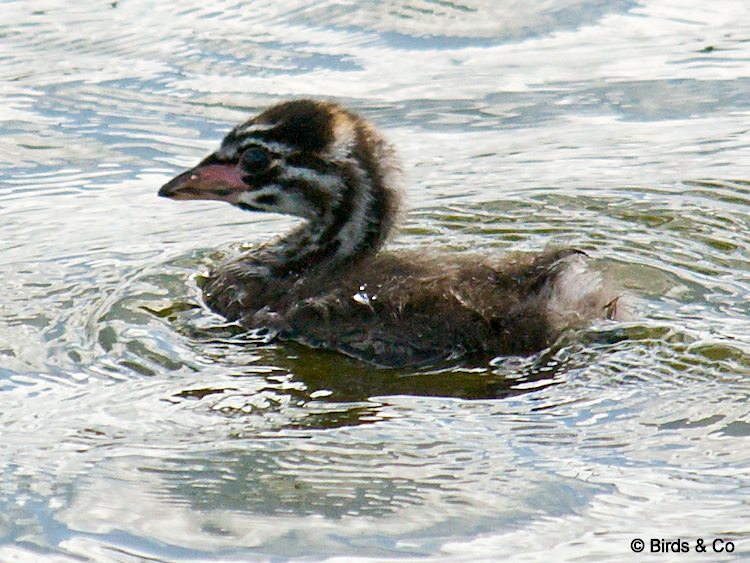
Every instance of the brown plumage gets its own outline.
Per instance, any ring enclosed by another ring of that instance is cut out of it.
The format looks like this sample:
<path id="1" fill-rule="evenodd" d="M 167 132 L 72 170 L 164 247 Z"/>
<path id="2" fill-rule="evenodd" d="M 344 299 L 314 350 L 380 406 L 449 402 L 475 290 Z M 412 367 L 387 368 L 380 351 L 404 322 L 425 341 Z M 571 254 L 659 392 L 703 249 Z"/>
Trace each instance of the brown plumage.
<path id="1" fill-rule="evenodd" d="M 205 300 L 213 310 L 249 328 L 269 328 L 283 338 L 339 352 L 384 366 L 427 364 L 468 355 L 480 358 L 536 352 L 551 344 L 565 328 L 597 317 L 615 317 L 617 299 L 603 288 L 598 274 L 586 268 L 586 255 L 573 249 L 549 250 L 536 255 L 512 254 L 504 257 L 380 251 L 398 217 L 400 201 L 394 151 L 366 121 L 333 103 L 300 100 L 278 104 L 230 131 L 216 152 L 163 186 L 158 195 L 175 199 L 218 199 L 247 210 L 279 212 L 298 216 L 306 220 L 301 226 L 219 266 L 210 276 L 204 288 Z"/>

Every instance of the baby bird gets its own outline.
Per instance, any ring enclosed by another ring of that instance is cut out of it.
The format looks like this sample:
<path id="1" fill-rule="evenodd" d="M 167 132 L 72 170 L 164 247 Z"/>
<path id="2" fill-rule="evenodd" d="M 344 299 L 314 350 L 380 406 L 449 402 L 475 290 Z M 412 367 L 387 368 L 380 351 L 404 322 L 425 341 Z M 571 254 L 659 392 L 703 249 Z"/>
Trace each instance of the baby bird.
<path id="1" fill-rule="evenodd" d="M 176 200 L 221 200 L 247 211 L 288 214 L 304 220 L 298 227 L 218 266 L 210 275 L 203 289 L 209 308 L 249 329 L 266 328 L 281 338 L 331 350 L 385 367 L 429 365 L 443 360 L 464 357 L 485 360 L 501 355 L 520 355 L 536 352 L 552 344 L 565 329 L 598 318 L 614 318 L 617 314 L 617 297 L 604 287 L 598 273 L 587 268 L 587 255 L 573 248 L 549 250 L 533 255 L 484 256 L 417 251 L 381 251 L 401 211 L 398 169 L 393 149 L 366 120 L 334 103 L 302 99 L 276 104 L 227 133 L 219 148 L 193 168 L 175 177 L 161 188 L 158 195 Z"/>

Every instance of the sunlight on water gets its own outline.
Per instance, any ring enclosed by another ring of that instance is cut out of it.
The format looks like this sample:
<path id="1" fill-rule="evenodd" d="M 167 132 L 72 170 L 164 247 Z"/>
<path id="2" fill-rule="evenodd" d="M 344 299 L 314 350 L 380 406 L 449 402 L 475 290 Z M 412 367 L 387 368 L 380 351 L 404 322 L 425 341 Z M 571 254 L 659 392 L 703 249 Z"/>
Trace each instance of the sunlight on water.
<path id="1" fill-rule="evenodd" d="M 745 2 L 532 0 L 523 4 L 482 0 L 381 2 L 184 2 L 177 5 L 133 1 L 71 3 L 4 1 L 0 47 L 3 104 L 0 108 L 0 253 L 5 291 L 0 301 L 0 561 L 275 560 L 297 559 L 544 560 L 627 561 L 633 538 L 677 540 L 733 540 L 735 553 L 708 553 L 699 560 L 744 559 L 749 551 L 750 353 L 750 40 Z M 332 97 L 371 119 L 398 148 L 407 178 L 411 211 L 392 247 L 441 247 L 457 252 L 531 251 L 567 243 L 590 253 L 597 267 L 621 286 L 635 309 L 631 320 L 578 330 L 532 358 L 497 358 L 488 365 L 445 364 L 422 370 L 381 370 L 332 354 L 247 333 L 211 313 L 201 302 L 200 279 L 218 261 L 290 227 L 288 218 L 249 215 L 210 202 L 175 204 L 155 197 L 165 180 L 204 157 L 233 125 L 274 101 L 303 96 Z"/>

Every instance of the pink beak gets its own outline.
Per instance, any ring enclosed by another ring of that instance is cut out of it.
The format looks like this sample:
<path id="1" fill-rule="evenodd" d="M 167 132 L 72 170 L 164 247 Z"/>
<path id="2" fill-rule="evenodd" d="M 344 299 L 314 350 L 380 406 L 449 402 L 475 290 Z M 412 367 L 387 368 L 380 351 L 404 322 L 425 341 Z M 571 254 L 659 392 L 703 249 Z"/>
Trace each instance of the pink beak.
<path id="1" fill-rule="evenodd" d="M 165 197 L 175 200 L 218 200 L 236 204 L 240 193 L 248 189 L 248 185 L 244 183 L 238 166 L 230 164 L 208 164 L 198 166 L 177 176 L 162 186 L 158 193 L 159 197 Z"/>

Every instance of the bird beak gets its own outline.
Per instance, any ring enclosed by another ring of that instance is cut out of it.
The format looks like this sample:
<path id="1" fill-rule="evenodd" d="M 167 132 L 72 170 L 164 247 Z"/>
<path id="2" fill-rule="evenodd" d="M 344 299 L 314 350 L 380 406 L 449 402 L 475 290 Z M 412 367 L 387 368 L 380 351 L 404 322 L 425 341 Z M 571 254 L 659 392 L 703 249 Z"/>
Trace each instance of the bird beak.
<path id="1" fill-rule="evenodd" d="M 249 187 L 242 180 L 242 176 L 237 166 L 232 164 L 207 164 L 200 165 L 177 176 L 162 186 L 158 193 L 159 197 L 165 197 L 175 200 L 214 200 L 225 201 L 233 204 L 237 203 L 239 194 Z"/>

